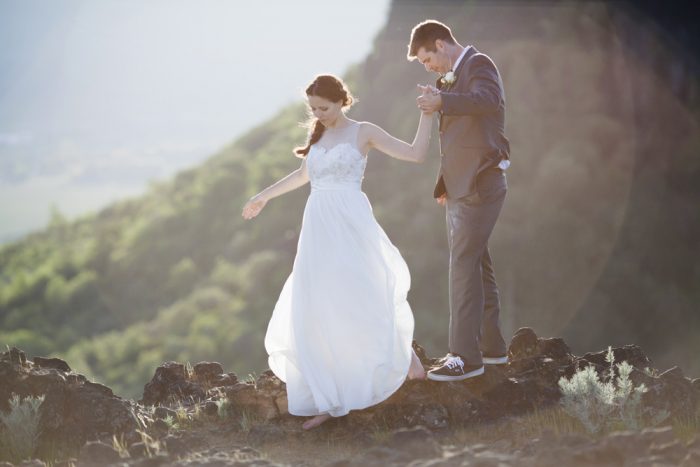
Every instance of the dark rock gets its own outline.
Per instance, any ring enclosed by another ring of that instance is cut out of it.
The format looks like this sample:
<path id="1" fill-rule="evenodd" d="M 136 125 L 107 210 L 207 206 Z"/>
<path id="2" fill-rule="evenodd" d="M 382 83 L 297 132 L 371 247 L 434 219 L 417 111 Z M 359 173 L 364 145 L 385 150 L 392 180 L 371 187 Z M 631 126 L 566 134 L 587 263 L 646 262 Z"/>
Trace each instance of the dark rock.
<path id="1" fill-rule="evenodd" d="M 648 385 L 648 390 L 643 396 L 644 405 L 657 411 L 667 410 L 672 416 L 684 416 L 694 411 L 698 400 L 698 393 L 694 389 L 690 380 L 684 376 L 680 368 L 674 367 L 661 374 L 650 383 Z"/>
<path id="2" fill-rule="evenodd" d="M 217 416 L 218 414 L 218 406 L 215 402 L 211 401 L 206 401 L 202 406 L 202 410 L 206 415 L 211 416 Z"/>
<path id="3" fill-rule="evenodd" d="M 43 393 L 50 391 L 53 386 L 59 386 L 66 383 L 66 377 L 58 370 L 51 368 L 44 369 L 40 368 L 32 372 L 32 383 L 34 390 Z"/>
<path id="4" fill-rule="evenodd" d="M 125 400 L 113 395 L 110 389 L 102 385 L 90 382 L 77 387 L 70 387 L 66 385 L 54 388 L 45 395 L 45 399 L 39 410 L 39 427 L 38 452 L 50 452 L 64 456 L 79 448 L 96 433 L 125 433 L 132 432 L 141 426 L 138 416 L 145 416 L 141 408 L 134 406 L 133 402 Z"/>
<path id="5" fill-rule="evenodd" d="M 149 434 L 155 438 L 161 438 L 168 434 L 170 428 L 168 424 L 162 419 L 157 419 L 149 426 Z"/>
<path id="6" fill-rule="evenodd" d="M 218 375 L 209 381 L 209 382 L 212 387 L 218 387 L 231 386 L 238 383 L 239 379 L 235 373 L 228 373 L 224 374 Z"/>
<path id="7" fill-rule="evenodd" d="M 537 344 L 537 351 L 540 356 L 547 357 L 557 360 L 566 359 L 571 356 L 571 350 L 562 338 L 539 338 Z"/>
<path id="8" fill-rule="evenodd" d="M 10 399 L 14 393 L 22 398 L 39 396 L 55 385 L 65 384 L 65 379 L 58 370 L 34 368 L 32 363 L 27 361 L 23 351 L 14 347 L 7 351 L 0 353 L 0 411 L 7 413 L 10 409 Z"/>
<path id="9" fill-rule="evenodd" d="M 220 363 L 216 362 L 199 362 L 193 366 L 193 371 L 195 379 L 201 382 L 208 382 L 214 379 L 224 373 L 223 367 Z"/>
<path id="10" fill-rule="evenodd" d="M 226 396 L 232 404 L 234 412 L 239 414 L 244 410 L 254 417 L 263 420 L 270 420 L 280 415 L 281 413 L 276 402 L 276 396 L 282 396 L 279 393 L 256 389 L 254 385 L 249 383 L 239 383 L 233 386 L 225 388 L 225 392 Z"/>
<path id="11" fill-rule="evenodd" d="M 176 419 L 177 415 L 176 411 L 167 407 L 161 406 L 157 406 L 154 410 L 153 414 L 155 418 L 161 419 L 165 419 L 169 417 L 169 416 L 173 418 L 174 419 Z"/>
<path id="12" fill-rule="evenodd" d="M 268 369 L 261 373 L 261 374 L 257 379 L 255 385 L 258 390 L 277 392 L 286 390 L 286 384 L 279 379 L 272 371 Z"/>
<path id="13" fill-rule="evenodd" d="M 492 394 L 498 391 L 511 382 L 503 371 L 494 365 L 486 365 L 485 368 L 484 374 L 478 377 L 471 378 L 458 383 L 457 384 L 462 385 L 468 392 L 471 395 L 481 399 L 485 398 L 487 394 Z"/>
<path id="14" fill-rule="evenodd" d="M 630 375 L 630 379 L 635 386 L 642 384 L 644 384 L 647 388 L 656 383 L 657 378 L 649 374 L 644 370 L 640 370 L 634 367 Z"/>
<path id="15" fill-rule="evenodd" d="M 71 372 L 71 368 L 69 366 L 65 361 L 58 358 L 48 358 L 37 356 L 33 358 L 34 365 L 44 368 L 51 368 L 65 372 Z"/>
<path id="16" fill-rule="evenodd" d="M 578 369 L 592 364 L 606 381 L 611 366 L 605 360 L 606 351 L 575 357 L 561 338 L 539 338 L 531 328 L 521 328 L 513 338 L 509 350 L 510 363 L 502 366 L 486 366 L 484 375 L 459 382 L 407 381 L 387 401 L 327 422 L 321 429 L 306 432 L 299 429 L 299 418 L 288 414 L 285 384 L 268 369 L 253 382 L 240 382 L 234 373 L 225 374 L 221 365 L 215 362 L 199 362 L 191 373 L 179 362 L 167 362 L 157 368 L 153 378 L 144 388 L 143 404 L 156 405 L 151 413 L 136 403 L 116 397 L 109 388 L 73 373 L 63 360 L 36 357 L 33 363 L 23 360 L 20 349 L 0 354 L 0 404 L 5 403 L 10 390 L 22 394 L 46 394 L 46 399 L 40 409 L 40 452 L 47 452 L 52 445 L 67 446 L 55 454 L 65 457 L 88 441 L 98 438 L 108 448 L 112 434 L 121 434 L 132 456 L 127 465 L 235 465 L 242 451 L 205 450 L 199 459 L 172 460 L 204 448 L 211 431 L 241 432 L 236 417 L 249 417 L 248 443 L 257 445 L 338 439 L 364 445 L 365 452 L 335 465 L 496 465 L 552 466 L 569 465 L 635 465 L 651 462 L 691 465 L 700 446 L 679 443 L 670 427 L 647 429 L 640 432 L 618 432 L 593 439 L 581 436 L 556 436 L 551 431 L 521 447 L 504 440 L 499 444 L 441 447 L 438 441 L 451 428 L 476 426 L 485 423 L 500 424 L 503 420 L 534 409 L 543 409 L 557 403 L 561 396 L 557 382 L 563 376 L 570 377 Z M 643 409 L 647 415 L 666 409 L 674 415 L 693 413 L 698 398 L 697 381 L 690 381 L 677 367 L 655 376 L 656 370 L 646 371 L 650 361 L 636 345 L 613 349 L 616 364 L 624 360 L 634 366 L 630 377 L 635 384 L 645 384 L 649 390 L 643 397 Z M 197 431 L 169 430 L 164 418 L 177 418 L 177 411 L 159 405 L 179 401 L 212 417 L 218 414 L 217 401 L 228 399 L 232 419 L 225 426 L 213 423 Z M 137 430 L 147 431 L 170 456 L 149 453 Z M 415 341 L 413 346 L 424 364 L 435 363 Z M 256 465 L 267 463 L 258 456 L 249 458 Z M 389 436 L 377 445 L 378 434 Z"/>
<path id="17" fill-rule="evenodd" d="M 78 460 L 81 464 L 98 465 L 104 465 L 112 463 L 119 462 L 121 459 L 119 452 L 109 445 L 98 441 L 89 441 L 81 448 Z"/>
<path id="18" fill-rule="evenodd" d="M 9 355 L 9 360 L 11 364 L 19 366 L 26 366 L 26 353 L 15 347 L 13 347 L 8 351 Z"/>
<path id="19" fill-rule="evenodd" d="M 508 353 L 509 361 L 515 361 L 520 359 L 532 357 L 538 355 L 538 338 L 534 331 L 528 327 L 522 327 L 514 335 L 509 346 Z"/>
<path id="20" fill-rule="evenodd" d="M 421 362 L 424 366 L 428 366 L 431 364 L 431 360 L 434 360 L 428 357 L 426 352 L 424 348 L 418 344 L 414 339 L 412 342 L 412 347 Z"/>
<path id="21" fill-rule="evenodd" d="M 638 345 L 627 345 L 622 347 L 612 349 L 615 363 L 621 363 L 625 361 L 636 368 L 643 369 L 651 366 L 651 362 Z M 584 367 L 586 362 L 595 366 L 600 367 L 609 368 L 610 364 L 606 362 L 607 350 L 594 353 L 587 353 L 583 356 L 577 359 L 578 368 Z"/>
<path id="22" fill-rule="evenodd" d="M 515 379 L 506 379 L 497 386 L 490 389 L 484 393 L 484 399 L 501 408 L 502 410 L 502 416 L 508 416 L 522 413 L 532 408 L 534 400 L 530 398 L 530 392 L 526 385 Z"/>
<path id="23" fill-rule="evenodd" d="M 129 446 L 128 449 L 131 458 L 135 458 L 148 457 L 150 454 L 150 448 L 143 441 L 139 441 Z"/>
<path id="24" fill-rule="evenodd" d="M 659 375 L 659 379 L 670 382 L 675 382 L 680 381 L 686 379 L 682 371 L 679 367 L 675 366 L 665 371 Z"/>
<path id="25" fill-rule="evenodd" d="M 77 386 L 78 385 L 83 384 L 89 381 L 85 376 L 81 374 L 71 373 L 70 374 L 64 375 L 65 379 L 68 384 Z"/>
<path id="26" fill-rule="evenodd" d="M 205 400 L 206 396 L 205 390 L 198 384 L 188 380 L 184 364 L 170 361 L 165 363 L 157 368 L 151 381 L 145 384 L 143 398 L 138 402 L 145 405 L 153 405 L 185 400 L 190 401 L 200 401 Z"/>
<path id="27" fill-rule="evenodd" d="M 0 408 L 6 412 L 9 408 L 9 397 L 14 393 L 23 398 L 43 396 L 44 400 L 38 408 L 38 436 L 35 456 L 60 459 L 75 455 L 86 442 L 104 434 L 123 433 L 132 433 L 139 427 L 143 428 L 142 419 L 147 420 L 147 413 L 140 407 L 131 402 L 118 397 L 106 386 L 89 381 L 84 376 L 65 372 L 69 367 L 63 360 L 37 357 L 35 363 L 27 362 L 24 352 L 14 348 L 0 354 L 0 382 Z"/>
<path id="28" fill-rule="evenodd" d="M 696 392 L 700 393 L 700 378 L 696 378 L 692 380 L 692 386 L 695 390 Z"/>

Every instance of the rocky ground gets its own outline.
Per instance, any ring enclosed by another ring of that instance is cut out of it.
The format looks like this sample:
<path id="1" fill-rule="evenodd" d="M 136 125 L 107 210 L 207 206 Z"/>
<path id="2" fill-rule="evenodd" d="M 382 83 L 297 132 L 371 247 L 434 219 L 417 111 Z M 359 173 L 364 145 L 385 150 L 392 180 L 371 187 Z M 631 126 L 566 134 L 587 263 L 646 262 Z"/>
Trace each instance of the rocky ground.
<path id="1" fill-rule="evenodd" d="M 510 364 L 488 368 L 482 377 L 457 383 L 409 381 L 390 398 L 377 406 L 332 420 L 312 431 L 301 430 L 302 419 L 288 414 L 285 385 L 268 370 L 255 380 L 240 381 L 234 373 L 226 373 L 217 362 L 201 362 L 191 367 L 170 361 L 157 368 L 140 401 L 122 399 L 106 387 L 75 373 L 63 360 L 35 357 L 31 361 L 16 347 L 0 355 L 0 410 L 7 414 L 11 394 L 46 397 L 39 408 L 39 434 L 33 460 L 18 465 L 143 466 L 306 465 L 361 466 L 388 465 L 441 466 L 686 465 L 700 465 L 700 418 L 698 414 L 700 380 L 687 379 L 677 367 L 659 373 L 637 345 L 612 349 L 617 362 L 626 361 L 634 367 L 630 378 L 636 384 L 644 383 L 649 389 L 643 396 L 643 406 L 650 425 L 653 414 L 668 413 L 668 417 L 657 426 L 631 431 L 611 431 L 593 436 L 560 409 L 558 380 L 561 376 L 571 377 L 576 370 L 592 364 L 604 378 L 609 369 L 604 352 L 573 356 L 563 339 L 539 339 L 530 328 L 523 328 L 514 335 L 509 350 Z M 417 345 L 413 344 L 426 367 L 436 363 Z M 0 450 L 0 467 L 13 464 L 1 462 L 7 458 Z"/>

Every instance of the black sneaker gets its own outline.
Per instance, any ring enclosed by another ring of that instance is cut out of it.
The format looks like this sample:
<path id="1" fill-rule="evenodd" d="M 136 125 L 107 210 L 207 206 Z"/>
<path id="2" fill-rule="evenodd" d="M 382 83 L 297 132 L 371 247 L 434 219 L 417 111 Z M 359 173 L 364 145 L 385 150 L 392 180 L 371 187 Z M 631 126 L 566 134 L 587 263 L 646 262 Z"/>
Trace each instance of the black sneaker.
<path id="1" fill-rule="evenodd" d="M 507 364 L 508 362 L 508 355 L 492 356 L 483 355 L 482 360 L 484 364 L 496 365 Z"/>
<path id="2" fill-rule="evenodd" d="M 483 374 L 484 372 L 484 365 L 469 365 L 465 364 L 461 357 L 456 355 L 451 355 L 446 358 L 440 367 L 430 370 L 427 375 L 428 379 L 435 381 L 459 381 Z"/>
<path id="3" fill-rule="evenodd" d="M 438 359 L 437 359 L 436 363 L 440 365 L 444 364 L 446 360 L 447 360 L 454 357 L 456 355 L 449 352 L 445 356 Z"/>

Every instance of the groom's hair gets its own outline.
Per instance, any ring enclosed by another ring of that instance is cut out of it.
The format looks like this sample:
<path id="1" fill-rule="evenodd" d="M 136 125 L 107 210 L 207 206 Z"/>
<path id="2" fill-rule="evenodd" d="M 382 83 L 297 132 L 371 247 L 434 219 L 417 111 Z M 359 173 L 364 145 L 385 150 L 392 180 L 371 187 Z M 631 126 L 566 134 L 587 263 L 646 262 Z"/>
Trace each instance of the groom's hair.
<path id="1" fill-rule="evenodd" d="M 412 29 L 410 41 L 408 47 L 408 52 L 407 56 L 408 60 L 412 61 L 417 58 L 418 51 L 422 46 L 428 52 L 436 52 L 435 41 L 439 39 L 450 44 L 455 44 L 457 43 L 449 27 L 443 23 L 435 20 L 427 20 L 418 24 Z"/>

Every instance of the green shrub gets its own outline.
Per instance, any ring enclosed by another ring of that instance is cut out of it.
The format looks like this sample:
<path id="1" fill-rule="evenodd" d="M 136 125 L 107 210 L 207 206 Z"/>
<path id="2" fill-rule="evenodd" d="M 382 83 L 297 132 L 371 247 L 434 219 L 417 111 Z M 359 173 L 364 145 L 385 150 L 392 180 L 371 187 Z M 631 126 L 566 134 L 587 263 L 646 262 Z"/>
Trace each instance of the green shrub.
<path id="1" fill-rule="evenodd" d="M 601 381 L 594 367 L 590 365 L 586 368 L 580 369 L 569 379 L 565 377 L 560 378 L 559 384 L 562 394 L 561 404 L 567 413 L 580 421 L 589 432 L 594 433 L 610 429 L 621 427 L 628 429 L 640 429 L 643 424 L 644 412 L 642 406 L 642 395 L 648 390 L 643 383 L 635 387 L 629 377 L 634 368 L 625 361 L 618 364 L 614 364 L 614 355 L 610 347 L 607 354 L 606 360 L 610 365 L 608 382 Z M 668 413 L 664 411 L 650 414 L 649 423 L 654 425 L 659 423 L 668 417 Z M 617 377 L 614 375 L 617 367 Z"/>
<path id="2" fill-rule="evenodd" d="M 38 424 L 39 418 L 38 409 L 44 399 L 44 395 L 37 397 L 27 397 L 22 400 L 19 395 L 13 394 L 10 400 L 10 412 L 4 415 L 0 410 L 0 422 L 6 427 L 0 431 L 0 460 L 18 463 L 25 459 L 31 458 L 36 447 L 38 436 Z"/>

